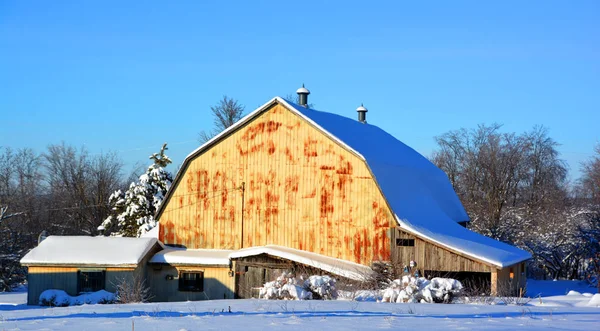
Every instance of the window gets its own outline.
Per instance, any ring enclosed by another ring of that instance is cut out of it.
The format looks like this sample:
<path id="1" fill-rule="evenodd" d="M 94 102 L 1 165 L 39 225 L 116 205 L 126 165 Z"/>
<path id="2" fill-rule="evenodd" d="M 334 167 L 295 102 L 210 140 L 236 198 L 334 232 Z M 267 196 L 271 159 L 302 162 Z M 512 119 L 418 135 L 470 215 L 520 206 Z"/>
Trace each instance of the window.
<path id="1" fill-rule="evenodd" d="M 203 284 L 204 276 L 202 271 L 196 271 L 192 272 L 181 272 L 179 276 L 179 291 L 183 291 L 202 292 L 203 290 Z"/>
<path id="2" fill-rule="evenodd" d="M 94 292 L 105 289 L 105 271 L 101 270 L 85 271 L 87 270 L 79 270 L 78 273 L 78 282 L 77 284 L 79 293 L 84 292 Z"/>
<path id="3" fill-rule="evenodd" d="M 396 240 L 396 245 L 399 246 L 414 246 L 414 239 L 407 239 L 399 238 L 397 239 Z"/>

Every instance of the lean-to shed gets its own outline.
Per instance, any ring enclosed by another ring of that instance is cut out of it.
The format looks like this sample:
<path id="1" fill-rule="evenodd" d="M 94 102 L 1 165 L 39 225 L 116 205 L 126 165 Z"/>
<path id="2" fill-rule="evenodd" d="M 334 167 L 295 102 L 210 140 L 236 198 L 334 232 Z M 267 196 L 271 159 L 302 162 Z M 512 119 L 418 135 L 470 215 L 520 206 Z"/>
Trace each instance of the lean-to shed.
<path id="1" fill-rule="evenodd" d="M 49 236 L 22 258 L 21 264 L 28 267 L 28 295 L 27 304 L 32 305 L 37 305 L 41 293 L 46 290 L 51 289 L 63 290 L 73 297 L 81 293 L 103 290 L 115 293 L 118 284 L 124 280 L 130 280 L 135 276 L 146 279 L 146 264 L 149 258 L 162 249 L 156 238 L 91 237 L 87 236 Z"/>

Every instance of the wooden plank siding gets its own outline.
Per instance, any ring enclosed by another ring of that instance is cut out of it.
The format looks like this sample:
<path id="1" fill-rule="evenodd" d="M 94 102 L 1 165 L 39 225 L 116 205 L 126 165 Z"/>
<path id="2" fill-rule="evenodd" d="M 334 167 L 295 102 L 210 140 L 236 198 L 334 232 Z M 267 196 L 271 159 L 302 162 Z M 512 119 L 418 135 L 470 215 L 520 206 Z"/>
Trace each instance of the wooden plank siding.
<path id="1" fill-rule="evenodd" d="M 497 269 L 493 272 L 497 275 L 492 276 L 492 293 L 499 295 L 524 296 L 526 293 L 526 263 L 522 262 L 501 269 Z"/>
<path id="2" fill-rule="evenodd" d="M 302 118 L 280 105 L 276 104 L 190 161 L 181 178 L 175 185 L 160 216 L 160 238 L 164 243 L 192 248 L 231 249 L 272 244 L 294 248 L 368 265 L 375 260 L 390 260 L 391 251 L 389 230 L 396 225 L 385 200 L 364 161 L 331 139 Z M 240 188 L 245 182 L 245 190 Z"/>
<path id="3" fill-rule="evenodd" d="M 72 296 L 77 295 L 77 268 L 67 267 L 30 267 L 28 269 L 28 274 L 27 278 L 28 282 L 28 294 L 27 305 L 38 305 L 40 293 L 48 289 L 59 289 L 63 290 Z"/>
<path id="4" fill-rule="evenodd" d="M 102 270 L 106 272 L 104 282 L 106 291 L 115 293 L 117 289 L 117 285 L 124 280 L 131 280 L 135 275 L 143 273 L 144 265 L 141 265 L 136 268 L 124 268 L 112 267 L 108 268 L 98 267 L 91 268 L 87 267 L 76 267 L 28 266 L 28 305 L 37 305 L 40 296 L 43 291 L 50 289 L 56 289 L 65 291 L 69 295 L 74 296 L 78 296 L 78 270 L 85 271 L 91 269 Z"/>
<path id="5" fill-rule="evenodd" d="M 160 265 L 155 264 L 148 266 L 147 273 L 147 280 L 153 295 L 152 301 L 160 302 L 173 301 L 187 301 L 223 299 L 234 299 L 234 277 L 229 276 L 229 268 L 225 267 L 180 266 Z M 204 292 L 193 292 L 179 291 L 179 285 L 178 276 L 181 271 L 202 271 L 204 274 Z M 167 279 L 167 276 L 173 276 L 173 279 Z"/>
<path id="6" fill-rule="evenodd" d="M 408 265 L 411 260 L 416 262 L 419 270 L 431 270 L 453 272 L 491 272 L 493 268 L 489 265 L 461 255 L 427 241 L 399 229 L 392 231 L 392 262 L 401 266 Z M 396 246 L 396 239 L 410 239 L 414 240 L 414 246 Z"/>

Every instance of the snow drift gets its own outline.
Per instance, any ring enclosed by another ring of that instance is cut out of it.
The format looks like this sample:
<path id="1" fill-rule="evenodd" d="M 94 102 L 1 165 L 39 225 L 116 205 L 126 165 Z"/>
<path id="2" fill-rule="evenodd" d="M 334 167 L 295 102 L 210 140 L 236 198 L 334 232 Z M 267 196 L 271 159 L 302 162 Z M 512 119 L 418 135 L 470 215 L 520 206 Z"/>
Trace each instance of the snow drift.
<path id="1" fill-rule="evenodd" d="M 62 290 L 50 289 L 42 292 L 39 298 L 39 305 L 44 306 L 55 306 L 62 307 L 87 304 L 108 304 L 113 303 L 117 300 L 115 294 L 104 290 L 96 291 L 98 292 L 85 293 L 75 297 L 71 296 Z"/>

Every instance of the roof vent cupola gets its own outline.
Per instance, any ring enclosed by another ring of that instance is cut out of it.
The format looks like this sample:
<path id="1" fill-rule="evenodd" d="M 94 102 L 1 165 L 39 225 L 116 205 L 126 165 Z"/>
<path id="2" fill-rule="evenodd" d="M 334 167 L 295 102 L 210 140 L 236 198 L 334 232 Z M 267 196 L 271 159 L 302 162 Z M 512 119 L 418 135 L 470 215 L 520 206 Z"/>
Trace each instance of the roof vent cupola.
<path id="1" fill-rule="evenodd" d="M 355 110 L 358 112 L 358 121 L 362 123 L 366 123 L 366 114 L 368 110 L 361 104 L 362 105 Z"/>
<path id="2" fill-rule="evenodd" d="M 299 103 L 300 105 L 305 107 L 308 108 L 308 96 L 310 93 L 310 91 L 304 87 L 304 83 L 301 88 L 299 88 L 296 92 L 298 95 Z"/>

